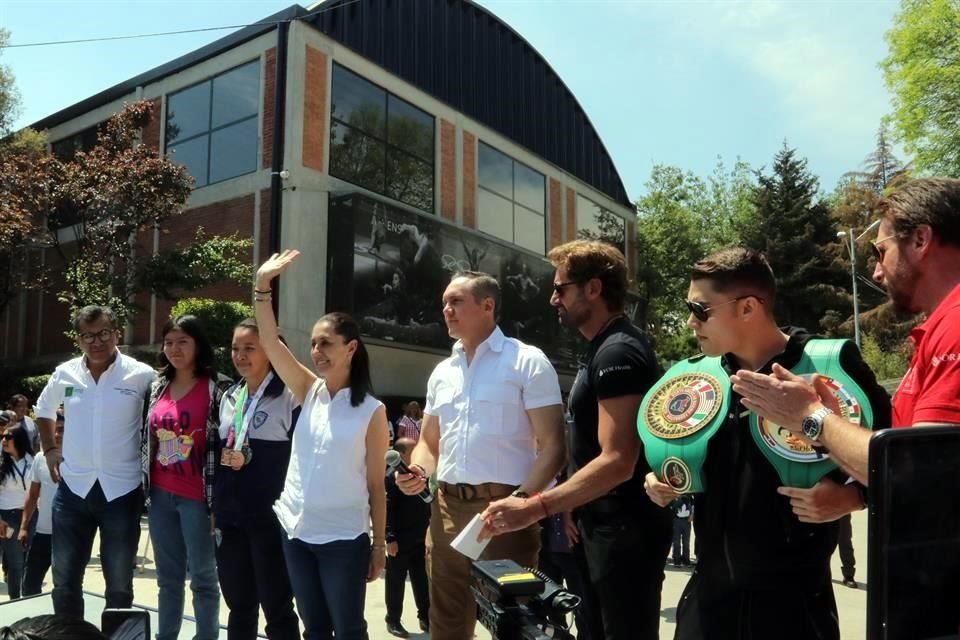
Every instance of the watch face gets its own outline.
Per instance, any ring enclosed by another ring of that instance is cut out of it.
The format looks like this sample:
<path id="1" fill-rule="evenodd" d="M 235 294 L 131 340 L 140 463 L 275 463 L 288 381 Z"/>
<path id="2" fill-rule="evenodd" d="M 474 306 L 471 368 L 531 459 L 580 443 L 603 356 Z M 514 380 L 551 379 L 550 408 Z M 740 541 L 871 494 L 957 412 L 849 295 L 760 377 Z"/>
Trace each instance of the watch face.
<path id="1" fill-rule="evenodd" d="M 801 429 L 804 435 L 811 440 L 815 440 L 819 437 L 822 430 L 822 417 L 806 416 L 801 423 Z"/>

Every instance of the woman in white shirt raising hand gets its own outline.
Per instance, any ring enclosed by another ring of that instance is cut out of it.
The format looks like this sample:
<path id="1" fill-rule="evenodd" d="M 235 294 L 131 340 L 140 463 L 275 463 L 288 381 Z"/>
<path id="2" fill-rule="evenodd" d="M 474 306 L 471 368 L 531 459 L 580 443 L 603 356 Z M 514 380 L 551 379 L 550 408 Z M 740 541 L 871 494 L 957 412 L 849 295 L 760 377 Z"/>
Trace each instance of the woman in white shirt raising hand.
<path id="1" fill-rule="evenodd" d="M 278 339 L 276 319 L 272 311 L 270 285 L 300 254 L 290 250 L 274 255 L 258 269 L 254 296 L 261 343 L 277 373 L 303 407 L 293 439 L 285 488 L 274 507 L 284 532 L 284 553 L 298 609 L 304 624 L 306 637 L 319 639 L 362 640 L 365 636 L 364 610 L 366 583 L 378 578 L 385 564 L 386 499 L 384 481 L 384 458 L 389 444 L 385 406 L 371 394 L 369 358 L 359 334 L 359 326 L 348 314 L 332 313 L 321 317 L 313 327 L 311 339 L 313 370 L 301 364 Z"/>

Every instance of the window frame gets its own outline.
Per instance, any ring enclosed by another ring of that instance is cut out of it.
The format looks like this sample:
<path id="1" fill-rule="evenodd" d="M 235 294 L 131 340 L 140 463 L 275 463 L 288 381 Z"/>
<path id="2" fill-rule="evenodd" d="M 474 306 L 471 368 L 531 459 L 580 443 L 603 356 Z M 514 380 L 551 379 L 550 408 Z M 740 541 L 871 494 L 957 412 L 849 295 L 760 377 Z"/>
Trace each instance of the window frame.
<path id="1" fill-rule="evenodd" d="M 584 213 L 580 204 L 580 199 L 585 200 L 598 209 L 601 213 L 605 212 L 617 218 L 620 222 L 622 226 L 623 242 L 623 246 L 616 245 L 606 240 L 600 239 L 600 241 L 609 243 L 626 255 L 626 251 L 628 227 L 627 220 L 613 210 L 602 205 L 592 198 L 586 195 L 581 192 L 577 191 L 576 196 L 577 200 L 576 207 L 577 228 L 576 229 L 576 238 L 581 239 L 580 233 L 581 229 L 588 230 L 581 225 Z"/>
<path id="2" fill-rule="evenodd" d="M 329 172 L 331 176 L 425 212 L 435 216 L 436 199 L 436 153 L 437 139 L 436 130 L 437 116 L 419 107 L 410 101 L 390 91 L 346 66 L 334 61 L 330 82 L 330 145 L 328 161 Z M 347 177 L 337 175 L 334 171 L 334 157 L 333 131 L 335 126 L 342 127 L 344 131 L 351 131 L 373 141 L 384 148 L 384 160 L 382 171 L 383 179 L 381 188 L 374 188 L 369 185 L 360 184 Z M 333 108 L 335 101 L 335 77 L 337 68 L 372 86 L 383 94 L 383 137 L 368 132 L 345 121 L 334 115 Z M 429 161 L 422 157 L 390 142 L 390 97 L 431 118 L 432 153 Z M 398 198 L 389 192 L 389 164 L 393 153 L 398 153 L 408 159 L 425 166 L 429 166 L 431 178 L 429 207 L 423 207 Z"/>
<path id="3" fill-rule="evenodd" d="M 494 235 L 493 236 L 539 255 L 545 255 L 548 246 L 547 239 L 547 175 L 482 140 L 478 140 L 477 159 L 477 189 L 504 200 L 508 200 L 511 204 L 511 225 L 513 237 L 509 239 Z M 480 164 L 483 153 L 481 147 L 485 147 L 493 152 L 502 156 L 510 161 L 511 194 L 509 198 L 504 194 L 491 187 L 484 186 L 481 179 L 481 171 Z M 517 200 L 517 165 L 540 176 L 543 180 L 543 211 L 539 212 Z M 517 231 L 517 217 L 516 206 L 521 208 L 526 212 L 534 215 L 543 220 L 542 230 L 543 250 L 536 250 L 516 241 Z M 477 205 L 478 231 L 479 229 L 479 220 L 483 213 L 479 205 L 480 201 L 478 192 Z"/>
<path id="4" fill-rule="evenodd" d="M 206 153 L 205 182 L 200 185 L 197 176 L 192 176 L 197 183 L 193 189 L 199 189 L 256 172 L 259 168 L 259 158 L 262 133 L 259 129 L 259 119 L 261 115 L 262 104 L 263 65 L 260 56 L 224 70 L 199 81 L 164 94 L 164 153 L 176 162 L 175 155 L 171 155 L 171 146 L 174 152 L 179 145 L 206 137 Z M 251 170 L 213 181 L 210 180 L 211 170 L 213 134 L 228 128 L 255 119 L 257 120 L 257 132 L 253 166 Z M 254 114 L 231 120 L 213 128 L 214 106 L 214 80 L 244 67 L 257 65 L 257 104 Z M 174 143 L 167 140 L 167 126 L 169 122 L 170 98 L 205 84 L 208 84 L 208 99 L 207 128 L 202 132 L 178 139 Z"/>

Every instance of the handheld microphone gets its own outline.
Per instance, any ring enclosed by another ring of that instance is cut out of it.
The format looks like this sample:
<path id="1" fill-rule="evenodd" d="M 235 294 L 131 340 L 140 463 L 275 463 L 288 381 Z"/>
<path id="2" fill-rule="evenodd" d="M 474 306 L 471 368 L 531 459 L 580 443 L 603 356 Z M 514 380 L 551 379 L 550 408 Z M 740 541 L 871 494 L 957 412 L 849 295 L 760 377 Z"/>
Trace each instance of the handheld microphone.
<path id="1" fill-rule="evenodd" d="M 408 474 L 414 473 L 403 461 L 399 452 L 395 450 L 388 450 L 385 456 L 385 462 L 390 472 L 398 472 Z M 417 495 L 424 503 L 431 503 L 433 500 L 433 496 L 427 486 Z"/>

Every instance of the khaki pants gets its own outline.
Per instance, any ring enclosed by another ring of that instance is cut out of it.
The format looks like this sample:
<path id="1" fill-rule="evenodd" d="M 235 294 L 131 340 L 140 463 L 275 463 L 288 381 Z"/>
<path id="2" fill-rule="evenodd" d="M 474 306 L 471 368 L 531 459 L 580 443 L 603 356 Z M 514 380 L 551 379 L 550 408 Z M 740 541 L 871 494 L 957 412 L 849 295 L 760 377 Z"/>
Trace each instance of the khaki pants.
<path id="1" fill-rule="evenodd" d="M 446 489 L 442 483 L 432 504 L 431 519 L 427 542 L 427 556 L 430 581 L 430 633 L 432 640 L 473 640 L 476 621 L 476 605 L 469 587 L 473 582 L 470 572 L 471 560 L 450 547 L 452 541 L 474 516 L 482 512 L 490 502 L 508 496 L 515 487 L 503 484 L 489 483 L 475 486 L 473 491 L 466 492 L 471 498 Z M 540 544 L 540 526 L 535 524 L 525 530 L 493 537 L 480 559 L 511 559 L 523 566 L 536 568 Z"/>

